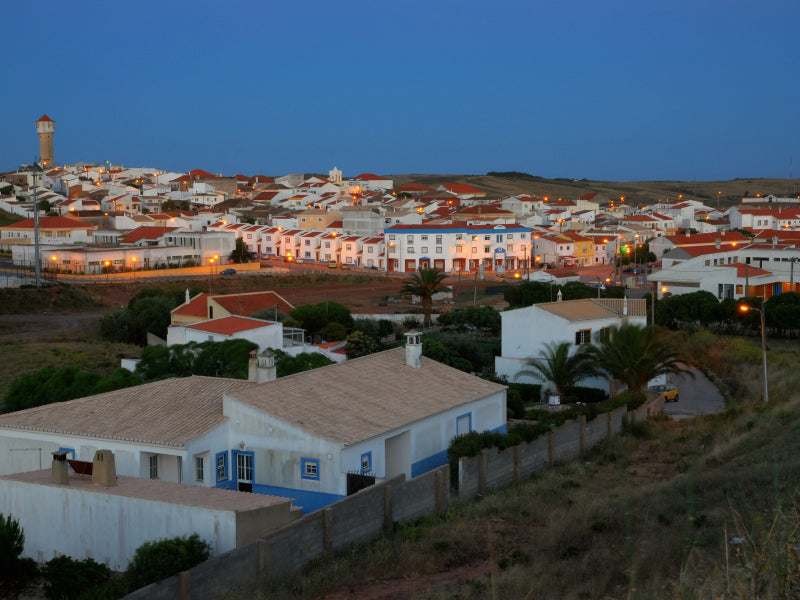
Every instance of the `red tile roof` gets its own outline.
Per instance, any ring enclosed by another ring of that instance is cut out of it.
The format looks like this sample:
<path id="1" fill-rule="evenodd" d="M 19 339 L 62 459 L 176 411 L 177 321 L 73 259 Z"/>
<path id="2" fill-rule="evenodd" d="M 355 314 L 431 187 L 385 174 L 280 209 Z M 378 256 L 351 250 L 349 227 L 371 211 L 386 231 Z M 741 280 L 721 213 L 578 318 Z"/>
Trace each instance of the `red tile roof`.
<path id="1" fill-rule="evenodd" d="M 466 184 L 460 183 L 462 184 L 444 184 L 442 187 L 451 192 L 455 194 L 475 194 L 486 195 L 483 191 Z"/>
<path id="2" fill-rule="evenodd" d="M 277 307 L 279 312 L 287 313 L 292 311 L 295 307 L 278 294 L 271 291 L 265 291 L 263 292 L 257 292 L 237 294 L 232 294 L 221 296 L 212 296 L 213 301 L 221 306 L 230 313 L 235 315 L 248 316 L 261 309 Z"/>
<path id="3" fill-rule="evenodd" d="M 45 114 L 36 121 L 38 122 L 54 122 L 50 117 Z"/>
<path id="4" fill-rule="evenodd" d="M 716 233 L 697 233 L 688 235 L 682 234 L 664 236 L 665 239 L 671 242 L 677 247 L 681 247 L 687 245 L 707 245 L 714 244 L 718 238 L 722 244 L 730 244 L 734 243 L 738 244 L 747 243 L 750 239 L 741 233 L 733 231 L 734 232 Z"/>
<path id="5" fill-rule="evenodd" d="M 76 219 L 58 216 L 47 216 L 39 218 L 39 229 L 53 229 L 92 230 L 97 229 L 97 226 L 82 222 Z M 32 218 L 1 227 L 0 229 L 16 230 L 21 229 L 34 229 L 34 219 Z"/>
<path id="6" fill-rule="evenodd" d="M 209 295 L 203 292 L 192 298 L 188 304 L 183 304 L 172 310 L 172 314 L 206 318 L 208 314 L 207 301 Z"/>
<path id="7" fill-rule="evenodd" d="M 197 330 L 226 335 L 232 335 L 244 331 L 256 329 L 267 326 L 272 326 L 276 325 L 275 323 L 261 320 L 236 316 L 229 316 L 200 323 L 185 325 L 185 327 Z"/>
<path id="8" fill-rule="evenodd" d="M 197 169 L 189 171 L 188 175 L 194 177 L 198 177 L 202 179 L 216 179 L 217 177 L 211 173 L 208 172 L 201 169 Z"/>
<path id="9" fill-rule="evenodd" d="M 740 278 L 763 275 L 769 275 L 773 272 L 749 265 L 738 263 L 734 263 L 732 264 L 721 264 L 715 266 L 722 267 L 735 267 L 737 270 L 737 277 Z"/>
<path id="10" fill-rule="evenodd" d="M 142 226 L 126 234 L 119 237 L 119 242 L 130 244 L 144 239 L 151 240 L 157 239 L 162 237 L 166 234 L 179 228 L 175 227 L 162 227 Z"/>

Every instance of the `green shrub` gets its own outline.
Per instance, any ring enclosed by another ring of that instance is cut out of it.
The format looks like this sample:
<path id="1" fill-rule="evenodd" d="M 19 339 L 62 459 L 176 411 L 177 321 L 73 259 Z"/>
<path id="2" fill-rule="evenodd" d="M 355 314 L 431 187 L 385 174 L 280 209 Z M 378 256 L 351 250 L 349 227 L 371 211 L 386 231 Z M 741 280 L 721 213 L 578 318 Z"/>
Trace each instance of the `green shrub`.
<path id="1" fill-rule="evenodd" d="M 0 512 L 0 598 L 15 598 L 36 580 L 36 564 L 31 558 L 22 558 L 21 555 L 24 549 L 24 533 L 17 520 L 9 515 L 5 516 Z"/>
<path id="2" fill-rule="evenodd" d="M 45 582 L 44 591 L 45 597 L 51 600 L 110 600 L 123 596 L 127 591 L 123 580 L 113 578 L 111 569 L 89 558 L 81 561 L 75 560 L 67 556 L 60 556 L 47 562 L 41 572 Z"/>
<path id="3" fill-rule="evenodd" d="M 0 513 L 0 577 L 3 578 L 14 575 L 15 566 L 23 551 L 25 538 L 24 533 L 17 520 L 9 515 L 6 516 Z"/>
<path id="4" fill-rule="evenodd" d="M 134 590 L 177 574 L 190 568 L 208 559 L 211 554 L 211 546 L 208 542 L 201 540 L 198 534 L 194 534 L 188 537 L 179 537 L 152 542 L 147 542 L 138 548 L 133 559 L 125 573 L 125 579 L 130 589 Z"/>

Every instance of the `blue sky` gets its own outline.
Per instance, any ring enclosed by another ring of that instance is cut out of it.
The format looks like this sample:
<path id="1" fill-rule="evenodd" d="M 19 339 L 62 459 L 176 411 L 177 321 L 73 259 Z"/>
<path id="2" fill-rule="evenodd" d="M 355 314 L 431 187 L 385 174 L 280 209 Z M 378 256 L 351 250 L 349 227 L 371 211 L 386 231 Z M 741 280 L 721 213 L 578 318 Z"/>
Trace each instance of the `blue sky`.
<path id="1" fill-rule="evenodd" d="M 416 173 L 482 174 L 492 170 L 517 170 L 541 176 L 617 180 L 712 180 L 739 177 L 783 177 L 800 172 L 800 46 L 796 38 L 800 1 L 666 0 L 518 0 L 510 1 L 430 0 L 310 2 L 225 1 L 47 2 L 14 4 L 4 8 L 2 121 L 0 170 L 12 169 L 38 156 L 34 121 L 45 112 L 56 121 L 55 156 L 58 163 L 108 160 L 128 166 L 152 166 L 180 172 L 199 167 L 213 172 L 274 175 L 295 172 L 325 172 L 337 165 L 346 175 Z"/>

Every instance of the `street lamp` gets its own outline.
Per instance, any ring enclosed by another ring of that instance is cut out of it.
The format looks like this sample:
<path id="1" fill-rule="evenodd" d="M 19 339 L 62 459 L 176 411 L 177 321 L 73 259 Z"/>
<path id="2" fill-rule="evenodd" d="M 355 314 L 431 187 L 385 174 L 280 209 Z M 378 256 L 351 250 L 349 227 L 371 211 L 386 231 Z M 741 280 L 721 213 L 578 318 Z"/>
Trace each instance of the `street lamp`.
<path id="1" fill-rule="evenodd" d="M 762 298 L 760 308 L 753 307 L 742 303 L 739 307 L 741 312 L 746 313 L 752 310 L 758 311 L 760 314 L 761 337 L 762 353 L 762 362 L 763 392 L 764 402 L 769 403 L 768 392 L 767 367 L 767 361 L 765 341 L 765 328 L 764 303 Z"/>
<path id="2" fill-rule="evenodd" d="M 107 280 L 109 280 L 110 266 L 111 262 L 107 260 L 107 261 L 104 262 L 105 268 L 106 268 Z"/>
<path id="3" fill-rule="evenodd" d="M 135 277 L 136 259 L 137 261 L 136 257 L 132 257 L 133 269 L 133 278 L 135 281 Z"/>

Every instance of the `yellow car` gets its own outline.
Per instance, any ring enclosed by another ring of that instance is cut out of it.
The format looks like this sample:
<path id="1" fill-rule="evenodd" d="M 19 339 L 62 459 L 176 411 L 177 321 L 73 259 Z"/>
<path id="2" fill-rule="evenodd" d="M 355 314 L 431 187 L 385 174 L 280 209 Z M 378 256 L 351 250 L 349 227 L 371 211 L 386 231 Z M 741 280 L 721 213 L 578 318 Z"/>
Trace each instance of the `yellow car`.
<path id="1" fill-rule="evenodd" d="M 677 387 L 668 383 L 663 385 L 657 385 L 647 388 L 651 391 L 662 393 L 666 402 L 677 402 L 679 399 L 679 392 Z"/>

